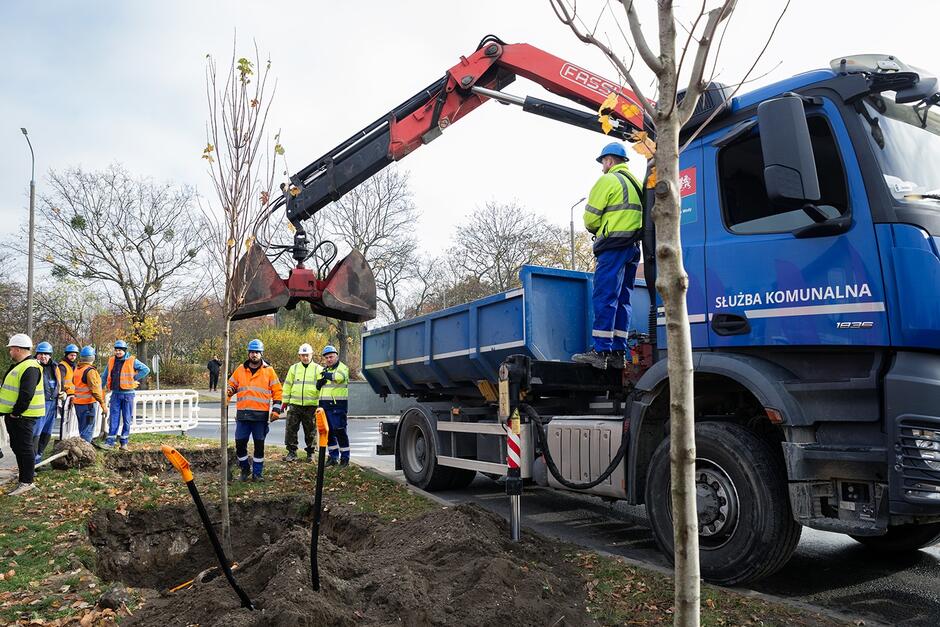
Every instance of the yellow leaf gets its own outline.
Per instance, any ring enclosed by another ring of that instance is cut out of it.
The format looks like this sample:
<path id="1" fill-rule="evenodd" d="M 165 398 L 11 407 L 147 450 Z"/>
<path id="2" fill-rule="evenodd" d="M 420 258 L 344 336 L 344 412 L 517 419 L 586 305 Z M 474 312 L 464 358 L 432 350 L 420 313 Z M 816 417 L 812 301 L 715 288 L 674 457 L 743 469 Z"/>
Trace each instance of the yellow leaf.
<path id="1" fill-rule="evenodd" d="M 654 188 L 657 182 L 657 173 L 654 167 L 649 174 L 646 185 L 647 188 L 650 189 Z"/>
<path id="2" fill-rule="evenodd" d="M 279 143 L 276 143 L 274 149 L 275 154 L 279 155 L 283 155 L 285 154 L 285 150 L 283 146 Z"/>
<path id="3" fill-rule="evenodd" d="M 603 132 L 607 135 L 614 128 L 610 121 L 609 115 L 602 115 L 597 119 L 601 124 Z"/>
<path id="4" fill-rule="evenodd" d="M 617 94 L 614 92 L 610 92 L 604 101 L 600 106 L 597 113 L 602 114 L 606 110 L 612 110 L 616 105 L 618 98 Z"/>
<path id="5" fill-rule="evenodd" d="M 633 150 L 642 156 L 648 159 L 652 158 L 656 150 L 656 143 L 652 140 L 647 138 L 642 141 L 632 145 Z"/>
<path id="6" fill-rule="evenodd" d="M 640 113 L 639 107 L 635 104 L 632 103 L 629 103 L 621 105 L 621 112 L 625 118 L 629 118 L 634 117 Z"/>
<path id="7" fill-rule="evenodd" d="M 234 247 L 235 243 L 235 240 L 230 238 L 230 239 L 227 240 L 227 246 L 230 248 Z"/>
<path id="8" fill-rule="evenodd" d="M 295 232 L 296 228 L 294 226 L 291 222 L 288 222 L 287 225 L 288 230 L 292 233 Z"/>
<path id="9" fill-rule="evenodd" d="M 245 244 L 245 248 L 246 250 L 250 249 L 254 242 L 254 236 L 250 236 L 246 239 Z"/>

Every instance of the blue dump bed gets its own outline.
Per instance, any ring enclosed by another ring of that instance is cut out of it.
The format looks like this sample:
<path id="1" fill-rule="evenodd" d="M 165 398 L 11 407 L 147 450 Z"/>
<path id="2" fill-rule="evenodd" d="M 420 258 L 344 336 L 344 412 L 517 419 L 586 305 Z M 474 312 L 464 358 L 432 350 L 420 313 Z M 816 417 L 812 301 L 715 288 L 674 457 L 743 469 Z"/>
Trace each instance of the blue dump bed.
<path id="1" fill-rule="evenodd" d="M 363 374 L 376 393 L 412 395 L 429 392 L 438 394 L 475 388 L 478 381 L 485 380 L 496 383 L 500 363 L 510 354 L 524 354 L 536 360 L 569 361 L 571 356 L 589 347 L 593 317 L 591 299 L 593 274 L 525 265 L 520 273 L 521 288 L 365 332 L 362 341 Z M 633 328 L 642 333 L 647 331 L 648 296 L 645 289 L 635 289 L 633 295 Z"/>

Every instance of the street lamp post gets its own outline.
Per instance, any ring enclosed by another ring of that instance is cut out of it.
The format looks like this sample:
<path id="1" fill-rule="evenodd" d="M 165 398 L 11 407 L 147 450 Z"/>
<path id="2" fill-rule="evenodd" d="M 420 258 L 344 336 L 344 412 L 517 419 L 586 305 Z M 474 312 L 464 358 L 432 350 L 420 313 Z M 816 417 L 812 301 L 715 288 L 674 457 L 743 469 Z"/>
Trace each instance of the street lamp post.
<path id="1" fill-rule="evenodd" d="M 572 205 L 570 209 L 570 262 L 572 271 L 576 268 L 575 263 L 575 241 L 574 230 L 573 209 L 587 198 L 583 197 Z"/>
<path id="2" fill-rule="evenodd" d="M 33 335 L 33 282 L 34 260 L 34 219 L 35 209 L 35 155 L 26 128 L 21 127 L 21 131 L 26 139 L 30 150 L 32 163 L 31 168 L 30 193 L 29 219 L 28 236 L 28 263 L 27 286 L 27 333 L 31 338 Z"/>

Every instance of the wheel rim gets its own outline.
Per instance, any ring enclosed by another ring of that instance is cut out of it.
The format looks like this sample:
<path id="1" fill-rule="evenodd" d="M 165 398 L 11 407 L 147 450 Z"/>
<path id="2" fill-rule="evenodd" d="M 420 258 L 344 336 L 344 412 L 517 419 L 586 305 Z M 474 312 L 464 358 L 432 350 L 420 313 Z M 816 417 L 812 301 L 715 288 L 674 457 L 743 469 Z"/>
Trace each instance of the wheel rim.
<path id="1" fill-rule="evenodd" d="M 736 530 L 739 521 L 740 507 L 739 497 L 733 482 L 727 472 L 716 462 L 702 458 L 696 458 L 696 497 L 700 546 L 704 549 L 713 549 L 721 547 L 731 540 Z"/>
<path id="2" fill-rule="evenodd" d="M 423 473 L 427 463 L 427 442 L 423 430 L 417 425 L 411 425 L 406 434 L 405 445 L 405 457 L 410 468 L 417 474 Z"/>

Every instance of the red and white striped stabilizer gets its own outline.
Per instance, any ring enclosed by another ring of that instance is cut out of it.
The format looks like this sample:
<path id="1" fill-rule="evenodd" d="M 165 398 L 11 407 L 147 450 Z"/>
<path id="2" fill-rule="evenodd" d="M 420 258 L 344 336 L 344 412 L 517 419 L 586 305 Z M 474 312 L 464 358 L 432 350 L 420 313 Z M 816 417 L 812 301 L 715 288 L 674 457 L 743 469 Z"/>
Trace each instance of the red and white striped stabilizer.
<path id="1" fill-rule="evenodd" d="M 507 465 L 510 470 L 520 468 L 521 460 L 521 441 L 520 434 L 513 430 L 513 429 L 508 423 L 505 427 L 507 435 Z"/>

